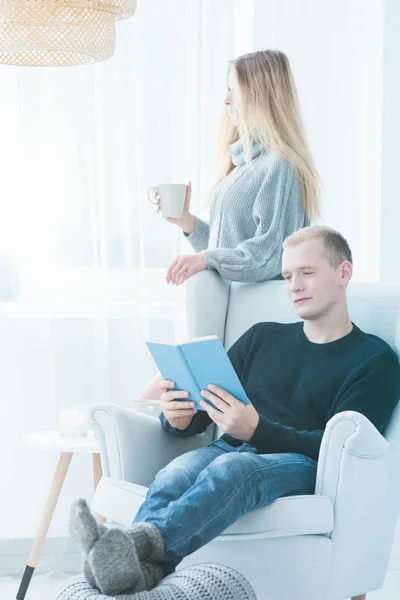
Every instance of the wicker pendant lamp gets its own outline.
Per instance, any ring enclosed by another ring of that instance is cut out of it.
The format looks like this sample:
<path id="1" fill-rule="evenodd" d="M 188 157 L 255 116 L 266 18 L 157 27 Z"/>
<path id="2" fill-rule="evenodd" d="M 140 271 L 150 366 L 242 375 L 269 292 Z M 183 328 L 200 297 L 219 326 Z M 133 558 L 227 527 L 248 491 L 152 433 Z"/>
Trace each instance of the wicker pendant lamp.
<path id="1" fill-rule="evenodd" d="M 19 66 L 74 66 L 106 60 L 113 55 L 115 48 L 115 21 L 127 18 L 133 15 L 136 9 L 136 0 L 0 0 L 0 64 Z"/>

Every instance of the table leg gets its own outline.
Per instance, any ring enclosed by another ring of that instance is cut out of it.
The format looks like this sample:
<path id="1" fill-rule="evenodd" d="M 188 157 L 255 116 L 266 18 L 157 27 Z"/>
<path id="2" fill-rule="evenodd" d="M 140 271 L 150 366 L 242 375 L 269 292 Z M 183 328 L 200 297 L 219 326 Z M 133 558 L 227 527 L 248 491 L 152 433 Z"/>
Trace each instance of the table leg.
<path id="1" fill-rule="evenodd" d="M 16 600 L 24 600 L 27 591 L 39 557 L 43 543 L 48 531 L 60 494 L 63 485 L 72 459 L 73 453 L 69 452 L 63 452 L 60 456 L 56 470 L 53 479 L 47 501 L 32 549 L 17 593 Z"/>
<path id="2" fill-rule="evenodd" d="M 94 488 L 95 492 L 102 475 L 102 471 L 100 455 L 99 453 L 94 453 L 93 456 L 93 472 L 94 484 Z M 101 516 L 96 514 L 96 519 L 101 523 L 105 523 L 106 519 L 105 518 Z"/>

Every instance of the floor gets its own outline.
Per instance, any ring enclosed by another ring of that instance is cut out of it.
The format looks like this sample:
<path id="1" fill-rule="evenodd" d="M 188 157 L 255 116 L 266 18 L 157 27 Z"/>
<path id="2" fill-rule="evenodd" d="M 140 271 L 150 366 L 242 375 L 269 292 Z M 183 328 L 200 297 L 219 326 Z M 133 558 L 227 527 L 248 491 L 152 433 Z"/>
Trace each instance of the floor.
<path id="1" fill-rule="evenodd" d="M 72 576 L 58 572 L 44 575 L 38 575 L 32 579 L 31 585 L 26 596 L 26 600 L 52 600 L 53 595 L 61 583 L 67 578 Z M 399 600 L 400 596 L 400 570 L 390 570 L 387 575 L 384 586 L 381 590 L 368 594 L 367 600 Z M 0 600 L 15 600 L 19 584 L 18 578 L 0 578 Z"/>
<path id="2" fill-rule="evenodd" d="M 47 574 L 39 574 L 33 577 L 30 586 L 26 595 L 26 600 L 51 600 L 55 592 L 60 585 L 64 581 L 73 575 L 59 572 L 54 572 Z M 2 577 L 0 580 L 0 600 L 15 600 L 20 581 L 17 577 Z"/>

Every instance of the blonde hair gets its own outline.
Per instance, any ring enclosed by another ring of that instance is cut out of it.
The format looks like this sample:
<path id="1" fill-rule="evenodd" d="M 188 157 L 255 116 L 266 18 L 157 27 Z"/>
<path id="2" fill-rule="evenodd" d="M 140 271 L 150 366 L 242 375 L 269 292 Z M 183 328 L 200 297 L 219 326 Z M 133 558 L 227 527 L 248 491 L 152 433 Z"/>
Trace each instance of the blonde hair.
<path id="1" fill-rule="evenodd" d="M 321 239 L 327 253 L 327 257 L 332 267 L 337 268 L 343 261 L 348 261 L 353 265 L 352 253 L 347 240 L 335 229 L 325 226 L 319 226 L 315 225 L 302 228 L 286 238 L 283 243 L 283 248 L 292 247 L 300 243 L 313 239 Z"/>
<path id="2" fill-rule="evenodd" d="M 303 130 L 298 103 L 297 94 L 288 59 L 283 52 L 271 50 L 266 50 L 244 55 L 231 62 L 231 68 L 235 69 L 241 101 L 238 126 L 234 126 L 226 110 L 221 126 L 220 137 L 220 181 L 233 170 L 234 166 L 228 147 L 240 138 L 243 143 L 244 154 L 247 162 L 251 161 L 251 149 L 254 142 L 258 142 L 264 150 L 272 150 L 293 167 L 300 180 L 304 211 L 310 223 L 320 215 L 319 190 L 319 177 Z"/>

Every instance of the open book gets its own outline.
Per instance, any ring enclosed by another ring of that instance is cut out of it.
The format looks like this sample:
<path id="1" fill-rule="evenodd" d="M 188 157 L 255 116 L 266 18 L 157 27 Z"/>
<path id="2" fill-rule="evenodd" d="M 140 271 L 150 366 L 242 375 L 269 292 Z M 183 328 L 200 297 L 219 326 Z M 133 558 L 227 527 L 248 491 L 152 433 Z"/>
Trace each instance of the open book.
<path id="1" fill-rule="evenodd" d="M 200 405 L 201 400 L 208 401 L 200 395 L 201 390 L 207 390 L 208 384 L 215 384 L 227 391 L 246 405 L 250 404 L 249 400 L 232 365 L 221 341 L 217 336 L 210 336 L 179 343 L 166 344 L 162 343 L 147 342 L 148 347 L 164 379 L 172 381 L 176 384 L 173 390 L 180 390 L 189 392 L 191 396 L 180 400 L 185 401 L 195 401 L 197 410 L 204 410 Z"/>

